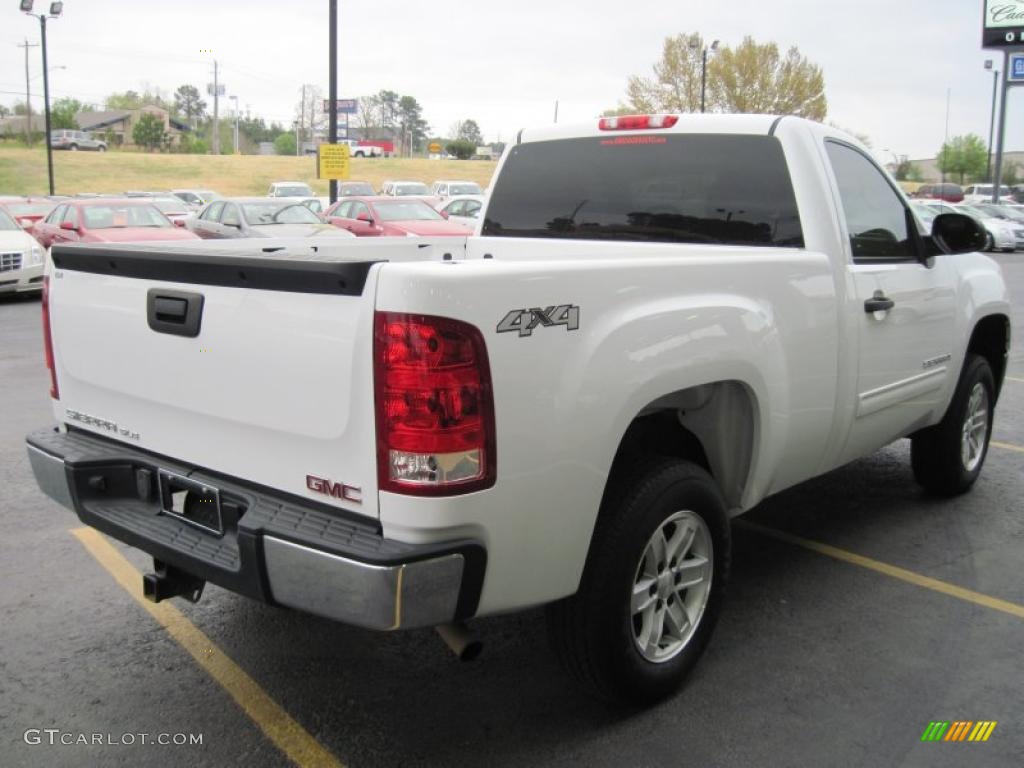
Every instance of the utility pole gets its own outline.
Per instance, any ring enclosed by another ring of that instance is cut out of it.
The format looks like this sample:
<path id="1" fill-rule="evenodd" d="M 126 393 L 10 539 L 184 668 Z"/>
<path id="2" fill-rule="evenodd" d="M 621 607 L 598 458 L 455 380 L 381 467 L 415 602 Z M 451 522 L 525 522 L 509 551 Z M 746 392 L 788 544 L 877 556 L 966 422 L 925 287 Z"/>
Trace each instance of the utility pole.
<path id="1" fill-rule="evenodd" d="M 23 47 L 25 50 L 25 66 L 26 88 L 26 122 L 25 126 L 26 142 L 27 146 L 31 144 L 31 126 L 32 120 L 29 63 L 29 49 L 32 47 L 38 47 L 39 44 L 29 43 L 26 37 L 23 44 L 18 44 L 18 47 Z"/>
<path id="2" fill-rule="evenodd" d="M 214 105 L 212 150 L 214 155 L 220 155 L 219 115 L 219 91 L 218 68 L 218 62 L 214 58 L 214 84 L 213 89 Z"/>
<path id="3" fill-rule="evenodd" d="M 300 117 L 296 137 L 296 156 L 301 156 L 301 138 L 304 128 L 306 97 L 306 86 L 304 83 L 302 86 L 300 106 Z"/>
<path id="4" fill-rule="evenodd" d="M 337 29 L 338 23 L 337 0 L 329 0 L 329 125 L 329 143 L 333 145 L 338 142 L 337 107 Z M 331 205 L 337 201 L 338 185 L 337 180 L 332 178 L 329 183 L 329 192 Z"/>

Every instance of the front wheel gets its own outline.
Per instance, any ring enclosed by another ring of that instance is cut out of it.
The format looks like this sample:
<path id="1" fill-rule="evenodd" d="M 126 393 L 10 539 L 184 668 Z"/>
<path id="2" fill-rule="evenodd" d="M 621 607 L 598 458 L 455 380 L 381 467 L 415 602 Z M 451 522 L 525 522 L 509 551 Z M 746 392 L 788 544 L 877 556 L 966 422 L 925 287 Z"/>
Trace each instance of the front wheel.
<path id="1" fill-rule="evenodd" d="M 915 433 L 912 437 L 911 448 L 912 468 L 916 481 L 928 491 L 940 495 L 951 496 L 966 492 L 979 476 L 986 456 L 992 429 L 995 398 L 994 378 L 987 359 L 970 353 L 966 360 L 952 400 L 942 421 L 938 424 Z"/>
<path id="2" fill-rule="evenodd" d="M 548 608 L 548 624 L 555 652 L 570 675 L 591 692 L 605 699 L 641 704 L 651 704 L 675 692 L 699 658 L 709 640 L 723 601 L 730 560 L 730 537 L 726 505 L 715 482 L 705 470 L 688 462 L 651 456 L 615 482 L 604 501 L 578 593 Z"/>
<path id="3" fill-rule="evenodd" d="M 72 151 L 78 151 L 79 147 L 75 144 L 73 144 L 69 146 L 69 150 Z"/>
<path id="4" fill-rule="evenodd" d="M 107 147 L 101 145 L 96 149 L 100 152 L 104 152 L 107 151 Z"/>

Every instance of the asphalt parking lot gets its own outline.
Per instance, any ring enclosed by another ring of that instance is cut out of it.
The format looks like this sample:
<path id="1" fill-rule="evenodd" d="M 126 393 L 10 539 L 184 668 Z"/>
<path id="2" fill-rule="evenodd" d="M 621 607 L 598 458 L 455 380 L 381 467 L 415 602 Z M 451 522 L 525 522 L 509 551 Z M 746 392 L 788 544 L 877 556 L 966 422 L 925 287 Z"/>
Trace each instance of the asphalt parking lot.
<path id="1" fill-rule="evenodd" d="M 140 591 L 134 572 L 150 568 L 144 555 L 81 531 L 77 519 L 37 492 L 23 448 L 24 434 L 52 421 L 36 299 L 0 299 L 0 616 L 0 763 L 6 766 L 181 765 L 305 765 L 890 766 L 1019 766 L 1024 747 L 1024 349 L 1024 254 L 999 255 L 1017 307 L 1011 361 L 985 471 L 972 493 L 950 501 L 925 498 L 912 481 L 906 441 L 771 499 L 737 523 L 731 598 L 708 651 L 681 695 L 649 711 L 624 713 L 577 694 L 548 653 L 542 612 L 475 622 L 486 646 L 478 662 L 459 664 L 432 631 L 380 635 L 258 604 L 211 586 L 197 605 L 175 601 L 147 610 L 122 587 L 118 577 Z M 921 742 L 930 721 L 997 721 L 988 742 Z M 202 744 L 143 744 L 139 734 L 196 737 Z M 135 743 L 60 744 L 62 734 L 104 734 L 103 741 Z"/>

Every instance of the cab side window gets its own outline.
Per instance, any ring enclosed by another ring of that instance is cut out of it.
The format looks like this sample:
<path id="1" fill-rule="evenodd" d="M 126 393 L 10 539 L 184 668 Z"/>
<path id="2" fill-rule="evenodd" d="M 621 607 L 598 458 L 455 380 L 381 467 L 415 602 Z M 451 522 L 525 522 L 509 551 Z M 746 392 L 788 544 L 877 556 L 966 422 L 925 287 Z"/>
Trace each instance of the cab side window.
<path id="1" fill-rule="evenodd" d="M 908 213 L 902 201 L 883 174 L 864 154 L 850 146 L 829 140 L 826 148 L 838 188 L 855 262 L 890 261 L 917 261 L 916 247 L 910 233 Z"/>
<path id="2" fill-rule="evenodd" d="M 50 224 L 57 225 L 61 222 L 68 206 L 66 205 L 61 205 L 56 208 L 46 217 L 45 221 Z"/>

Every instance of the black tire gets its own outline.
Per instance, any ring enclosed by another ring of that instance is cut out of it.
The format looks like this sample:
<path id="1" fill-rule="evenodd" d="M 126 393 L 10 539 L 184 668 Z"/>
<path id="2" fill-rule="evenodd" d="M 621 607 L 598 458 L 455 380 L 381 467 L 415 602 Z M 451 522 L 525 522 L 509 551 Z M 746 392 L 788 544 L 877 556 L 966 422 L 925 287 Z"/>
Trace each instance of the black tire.
<path id="1" fill-rule="evenodd" d="M 98 152 L 103 152 L 107 151 L 107 147 L 101 145 L 97 147 Z"/>
<path id="2" fill-rule="evenodd" d="M 731 539 L 725 502 L 715 482 L 705 470 L 687 461 L 650 456 L 619 475 L 603 502 L 578 593 L 548 606 L 547 617 L 551 643 L 564 669 L 589 692 L 607 700 L 639 705 L 652 704 L 676 692 L 707 646 L 722 605 L 729 568 Z M 694 629 L 685 643 L 669 660 L 654 662 L 643 655 L 634 634 L 641 620 L 632 616 L 631 598 L 649 540 L 673 514 L 685 510 L 700 517 L 710 538 L 711 584 L 702 614 L 698 612 Z"/>
<path id="3" fill-rule="evenodd" d="M 78 151 L 79 147 L 75 144 L 71 144 L 69 147 L 70 152 L 71 151 Z"/>
<path id="4" fill-rule="evenodd" d="M 912 468 L 916 481 L 930 493 L 946 496 L 953 496 L 966 492 L 976 481 L 983 467 L 992 431 L 995 396 L 994 378 L 987 360 L 979 355 L 968 354 L 949 408 L 939 424 L 919 431 L 911 437 Z M 963 457 L 963 434 L 971 399 L 977 385 L 984 389 L 987 406 L 987 421 L 979 461 L 972 467 L 968 466 Z"/>

